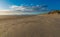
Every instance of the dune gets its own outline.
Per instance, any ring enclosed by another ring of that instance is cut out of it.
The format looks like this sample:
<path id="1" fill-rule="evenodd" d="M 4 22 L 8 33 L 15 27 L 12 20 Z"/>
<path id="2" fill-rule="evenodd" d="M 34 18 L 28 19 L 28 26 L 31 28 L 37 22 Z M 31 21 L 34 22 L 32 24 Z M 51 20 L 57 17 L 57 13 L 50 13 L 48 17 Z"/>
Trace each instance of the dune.
<path id="1" fill-rule="evenodd" d="M 29 16 L 0 16 L 0 37 L 60 37 L 60 15 L 55 14 L 57 15 L 51 15 L 45 14 L 47 15 L 43 15 Z"/>

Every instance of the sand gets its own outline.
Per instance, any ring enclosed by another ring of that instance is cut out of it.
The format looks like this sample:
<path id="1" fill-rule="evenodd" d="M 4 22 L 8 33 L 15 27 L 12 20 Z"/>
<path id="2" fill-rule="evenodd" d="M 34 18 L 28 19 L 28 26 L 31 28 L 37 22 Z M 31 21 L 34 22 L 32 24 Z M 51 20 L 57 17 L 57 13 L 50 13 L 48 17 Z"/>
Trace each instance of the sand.
<path id="1" fill-rule="evenodd" d="M 0 37 L 60 37 L 60 15 L 37 15 L 35 16 L 0 16 Z"/>

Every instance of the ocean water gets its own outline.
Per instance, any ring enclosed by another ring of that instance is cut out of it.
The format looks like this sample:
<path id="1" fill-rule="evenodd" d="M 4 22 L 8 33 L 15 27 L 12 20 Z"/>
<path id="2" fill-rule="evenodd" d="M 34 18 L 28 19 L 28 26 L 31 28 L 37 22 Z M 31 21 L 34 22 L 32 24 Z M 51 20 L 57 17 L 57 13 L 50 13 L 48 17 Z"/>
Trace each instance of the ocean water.
<path id="1" fill-rule="evenodd" d="M 47 14 L 49 12 L 47 11 L 45 12 L 0 12 L 0 15 L 36 15 L 43 14 Z"/>

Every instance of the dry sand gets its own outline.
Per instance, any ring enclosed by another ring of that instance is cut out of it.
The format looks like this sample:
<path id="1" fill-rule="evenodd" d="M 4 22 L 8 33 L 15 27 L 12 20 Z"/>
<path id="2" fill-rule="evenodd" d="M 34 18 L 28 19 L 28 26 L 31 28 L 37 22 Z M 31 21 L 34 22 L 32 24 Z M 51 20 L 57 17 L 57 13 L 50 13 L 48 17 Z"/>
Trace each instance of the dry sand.
<path id="1" fill-rule="evenodd" d="M 38 15 L 36 16 L 0 16 L 0 37 L 60 37 L 60 15 Z"/>

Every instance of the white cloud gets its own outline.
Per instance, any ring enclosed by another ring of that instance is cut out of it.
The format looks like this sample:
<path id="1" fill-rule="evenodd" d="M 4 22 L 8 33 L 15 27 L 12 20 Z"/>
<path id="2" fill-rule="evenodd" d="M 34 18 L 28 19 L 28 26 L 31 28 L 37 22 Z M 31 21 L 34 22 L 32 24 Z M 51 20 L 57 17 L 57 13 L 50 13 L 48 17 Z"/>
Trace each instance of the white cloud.
<path id="1" fill-rule="evenodd" d="M 25 8 L 26 7 L 20 6 L 12 5 L 14 6 L 8 7 L 12 10 L 19 10 L 23 11 Z"/>
<path id="2" fill-rule="evenodd" d="M 34 6 L 26 6 L 20 5 L 22 6 L 11 5 L 13 6 L 8 7 L 12 10 L 19 11 L 17 10 L 22 11 L 41 11 L 42 9 L 42 12 L 45 8 L 46 11 L 45 6 L 38 5 Z"/>
<path id="3" fill-rule="evenodd" d="M 36 6 L 33 6 L 33 5 L 32 6 L 23 6 L 22 4 L 21 6 L 13 5 L 9 7 L 10 8 L 9 10 L 0 10 L 0 15 L 29 15 L 29 14 L 34 14 L 34 13 L 31 13 L 35 11 L 46 11 L 46 6 L 45 5 L 43 6 L 43 5 L 36 5 Z M 29 11 L 32 11 L 32 12 Z M 17 11 L 19 11 L 17 12 Z M 26 11 L 28 11 L 26 12 Z M 12 11 L 11 11 L 12 10 Z M 23 11 L 23 12 L 22 12 Z M 2 12 L 2 13 L 1 13 Z M 30 12 L 30 13 L 29 12 Z"/>

